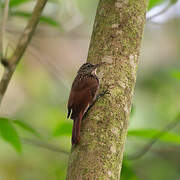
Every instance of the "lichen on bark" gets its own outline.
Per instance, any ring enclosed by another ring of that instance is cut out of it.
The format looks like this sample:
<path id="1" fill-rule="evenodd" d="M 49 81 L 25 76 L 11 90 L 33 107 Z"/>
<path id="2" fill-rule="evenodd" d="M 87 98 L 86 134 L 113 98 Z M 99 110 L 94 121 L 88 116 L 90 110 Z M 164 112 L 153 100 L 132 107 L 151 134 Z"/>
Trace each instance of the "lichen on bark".
<path id="1" fill-rule="evenodd" d="M 108 89 L 110 93 L 101 98 L 90 111 L 87 116 L 83 121 L 81 129 L 81 139 L 80 144 L 72 148 L 71 154 L 69 159 L 69 163 L 67 175 L 67 180 L 104 180 L 112 179 L 119 180 L 122 163 L 124 147 L 126 136 L 133 92 L 136 79 L 137 66 L 144 24 L 145 24 L 145 16 L 148 0 L 100 0 L 96 15 L 91 39 L 87 61 L 93 63 L 106 62 L 99 70 L 98 74 L 101 86 L 100 91 Z"/>

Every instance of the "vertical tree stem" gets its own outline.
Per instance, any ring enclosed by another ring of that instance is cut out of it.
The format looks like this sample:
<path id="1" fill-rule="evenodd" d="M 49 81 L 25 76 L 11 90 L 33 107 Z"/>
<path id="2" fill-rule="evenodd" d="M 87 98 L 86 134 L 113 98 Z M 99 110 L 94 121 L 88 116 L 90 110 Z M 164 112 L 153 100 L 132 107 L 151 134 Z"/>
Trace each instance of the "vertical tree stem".
<path id="1" fill-rule="evenodd" d="M 106 96 L 98 101 L 83 121 L 81 131 L 81 139 L 80 144 L 73 148 L 69 159 L 69 163 L 67 175 L 67 180 L 107 180 L 112 179 L 119 180 L 122 163 L 124 147 L 126 136 L 133 92 L 135 84 L 138 60 L 144 25 L 145 23 L 145 16 L 148 0 L 100 0 L 98 7 L 93 29 L 88 57 L 87 61 L 92 63 L 107 62 L 100 70 L 98 74 L 100 78 L 101 90 L 108 88 L 111 94 Z"/>

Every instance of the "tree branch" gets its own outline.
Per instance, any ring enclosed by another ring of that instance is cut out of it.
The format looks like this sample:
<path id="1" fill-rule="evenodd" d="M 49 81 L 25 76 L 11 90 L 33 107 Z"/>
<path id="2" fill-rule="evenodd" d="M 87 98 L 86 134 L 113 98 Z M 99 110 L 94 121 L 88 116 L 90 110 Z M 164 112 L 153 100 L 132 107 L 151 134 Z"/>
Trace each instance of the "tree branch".
<path id="1" fill-rule="evenodd" d="M 25 144 L 27 144 L 42 148 L 49 150 L 54 152 L 61 153 L 68 155 L 69 155 L 69 152 L 66 151 L 61 149 L 61 148 L 58 147 L 54 145 L 50 144 L 40 141 L 32 139 L 26 138 L 21 138 L 22 142 Z"/>
<path id="2" fill-rule="evenodd" d="M 3 57 L 3 51 L 4 45 L 3 47 L 4 43 L 3 45 L 3 40 L 5 37 L 6 24 L 7 22 L 8 16 L 9 4 L 9 0 L 6 0 L 5 3 L 4 11 L 2 20 L 1 24 L 0 35 L 0 59 L 4 58 Z"/>
<path id="3" fill-rule="evenodd" d="M 167 6 L 165 6 L 162 10 L 155 14 L 147 18 L 146 19 L 147 22 L 150 21 L 155 18 L 163 14 L 169 10 L 171 6 L 171 3 L 168 3 Z"/>
<path id="4" fill-rule="evenodd" d="M 93 28 L 93 32 L 91 38 L 88 55 L 87 62 L 96 63 L 106 62 L 105 66 L 99 67 L 98 74 L 100 81 L 100 92 L 106 89 L 109 89 L 110 95 L 105 96 L 95 104 L 82 122 L 81 127 L 81 139 L 79 144 L 73 147 L 70 155 L 67 176 L 66 180 L 93 179 L 120 179 L 120 174 L 123 157 L 124 147 L 128 125 L 128 121 L 130 113 L 133 92 L 136 79 L 136 75 L 141 42 L 145 20 L 145 16 L 148 0 L 134 0 L 130 1 L 114 0 L 100 0 L 98 6 Z"/>
<path id="5" fill-rule="evenodd" d="M 159 139 L 161 137 L 167 133 L 169 131 L 176 127 L 180 122 L 180 114 L 178 114 L 174 120 L 169 123 L 163 128 L 161 132 L 157 133 L 152 139 L 152 140 L 147 143 L 144 147 L 143 149 L 136 153 L 131 155 L 126 156 L 125 159 L 130 160 L 136 160 L 144 156 L 152 147 Z"/>
<path id="6" fill-rule="evenodd" d="M 29 43 L 32 38 L 34 32 L 39 21 L 39 19 L 46 3 L 48 1 L 46 0 L 38 0 L 32 14 L 32 16 L 24 30 L 24 31 L 21 36 L 13 54 L 11 58 L 7 60 L 7 63 L 5 63 L 9 66 L 6 66 L 1 80 L 0 83 L 0 105 L 6 91 L 7 87 L 14 72 L 17 65 L 24 53 Z"/>

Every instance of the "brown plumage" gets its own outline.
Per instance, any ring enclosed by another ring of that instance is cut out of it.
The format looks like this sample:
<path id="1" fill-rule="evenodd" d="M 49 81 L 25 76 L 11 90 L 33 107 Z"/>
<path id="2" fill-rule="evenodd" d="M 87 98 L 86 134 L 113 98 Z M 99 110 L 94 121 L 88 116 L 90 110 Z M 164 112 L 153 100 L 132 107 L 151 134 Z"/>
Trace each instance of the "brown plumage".
<path id="1" fill-rule="evenodd" d="M 89 63 L 86 63 L 82 65 L 77 73 L 77 75 L 72 85 L 68 103 L 68 113 L 67 117 L 73 119 L 72 139 L 72 145 L 77 144 L 79 143 L 80 139 L 80 134 L 81 122 L 84 115 L 87 111 L 88 109 L 93 103 L 96 99 L 98 93 L 99 85 L 99 81 L 97 76 L 96 75 L 96 69 L 98 65 L 94 65 Z"/>

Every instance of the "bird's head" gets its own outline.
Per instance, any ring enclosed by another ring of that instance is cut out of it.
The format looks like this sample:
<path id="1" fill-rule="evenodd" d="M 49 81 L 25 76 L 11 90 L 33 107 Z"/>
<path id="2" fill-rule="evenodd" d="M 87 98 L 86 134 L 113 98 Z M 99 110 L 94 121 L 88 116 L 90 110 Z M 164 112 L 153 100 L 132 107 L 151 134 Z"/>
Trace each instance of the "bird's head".
<path id="1" fill-rule="evenodd" d="M 96 70 L 98 66 L 98 64 L 94 64 L 96 65 L 90 63 L 86 63 L 84 64 L 80 67 L 80 68 L 78 72 L 78 74 L 90 75 L 93 74 L 91 75 L 96 75 Z"/>

